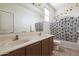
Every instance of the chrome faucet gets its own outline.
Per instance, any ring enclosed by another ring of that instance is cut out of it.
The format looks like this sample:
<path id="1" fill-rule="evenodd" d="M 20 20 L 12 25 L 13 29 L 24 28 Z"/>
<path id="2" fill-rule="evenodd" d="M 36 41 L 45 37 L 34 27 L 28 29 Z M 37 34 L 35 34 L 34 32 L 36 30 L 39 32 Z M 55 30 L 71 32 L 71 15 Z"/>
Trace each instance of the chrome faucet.
<path id="1" fill-rule="evenodd" d="M 19 35 L 16 35 L 14 41 L 19 39 L 18 36 Z"/>

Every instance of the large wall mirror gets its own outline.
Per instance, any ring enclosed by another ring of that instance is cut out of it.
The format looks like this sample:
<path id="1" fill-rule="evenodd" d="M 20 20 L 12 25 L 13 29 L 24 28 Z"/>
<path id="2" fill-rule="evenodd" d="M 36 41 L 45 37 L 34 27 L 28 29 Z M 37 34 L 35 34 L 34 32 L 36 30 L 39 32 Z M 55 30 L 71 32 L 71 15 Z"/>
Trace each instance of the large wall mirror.
<path id="1" fill-rule="evenodd" d="M 30 4 L 16 4 L 18 3 L 14 4 L 13 3 L 9 4 L 10 3 L 7 4 L 3 3 L 5 4 L 0 4 L 0 34 L 4 34 L 15 33 L 19 33 L 30 32 L 43 31 L 42 27 L 43 29 L 43 27 L 42 23 L 39 23 L 43 21 L 44 17 L 42 15 L 42 11 L 39 11 L 38 7 L 36 10 L 36 7 L 35 7 L 29 3 Z M 29 5 L 31 7 L 28 8 Z M 27 7 L 23 7 L 24 6 L 25 6 Z"/>
<path id="2" fill-rule="evenodd" d="M 14 23 L 13 17 L 13 13 L 8 12 L 1 10 L 0 11 L 0 34 L 2 34 L 13 33 L 14 31 L 13 27 L 14 28 L 13 22 Z"/>

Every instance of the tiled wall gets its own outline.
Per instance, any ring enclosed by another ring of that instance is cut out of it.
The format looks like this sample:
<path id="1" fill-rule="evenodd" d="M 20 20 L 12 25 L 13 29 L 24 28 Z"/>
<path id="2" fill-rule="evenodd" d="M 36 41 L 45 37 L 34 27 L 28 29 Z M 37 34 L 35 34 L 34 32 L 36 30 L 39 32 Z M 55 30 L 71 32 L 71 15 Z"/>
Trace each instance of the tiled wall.
<path id="1" fill-rule="evenodd" d="M 52 21 L 50 24 L 50 30 L 51 34 L 55 35 L 55 39 L 64 40 L 72 42 L 77 42 L 79 35 L 77 32 L 78 32 L 79 26 L 79 17 L 66 17 L 59 20 L 57 20 L 53 23 Z"/>

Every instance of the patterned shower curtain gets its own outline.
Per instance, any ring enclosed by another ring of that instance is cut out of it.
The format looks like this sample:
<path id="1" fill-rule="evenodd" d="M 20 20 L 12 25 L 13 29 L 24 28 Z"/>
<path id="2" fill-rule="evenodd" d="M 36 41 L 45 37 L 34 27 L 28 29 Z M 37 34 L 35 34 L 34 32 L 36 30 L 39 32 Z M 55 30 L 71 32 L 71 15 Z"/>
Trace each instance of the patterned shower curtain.
<path id="1" fill-rule="evenodd" d="M 66 18 L 59 19 L 54 22 L 55 23 L 51 22 L 50 25 L 50 30 L 51 34 L 55 35 L 55 39 L 68 41 L 73 42 L 77 42 L 79 35 L 77 32 L 78 32 L 79 28 L 79 17 L 64 17 Z"/>

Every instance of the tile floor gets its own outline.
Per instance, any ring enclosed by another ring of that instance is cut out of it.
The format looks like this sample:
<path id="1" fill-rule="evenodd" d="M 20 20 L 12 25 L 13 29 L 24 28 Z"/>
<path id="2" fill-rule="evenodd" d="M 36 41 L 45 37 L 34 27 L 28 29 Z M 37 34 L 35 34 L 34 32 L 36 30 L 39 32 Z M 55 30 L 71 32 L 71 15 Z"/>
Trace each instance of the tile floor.
<path id="1" fill-rule="evenodd" d="M 59 49 L 56 49 L 56 47 L 53 51 L 53 56 L 79 56 L 79 51 L 75 51 L 64 47 L 63 46 L 59 46 Z"/>

